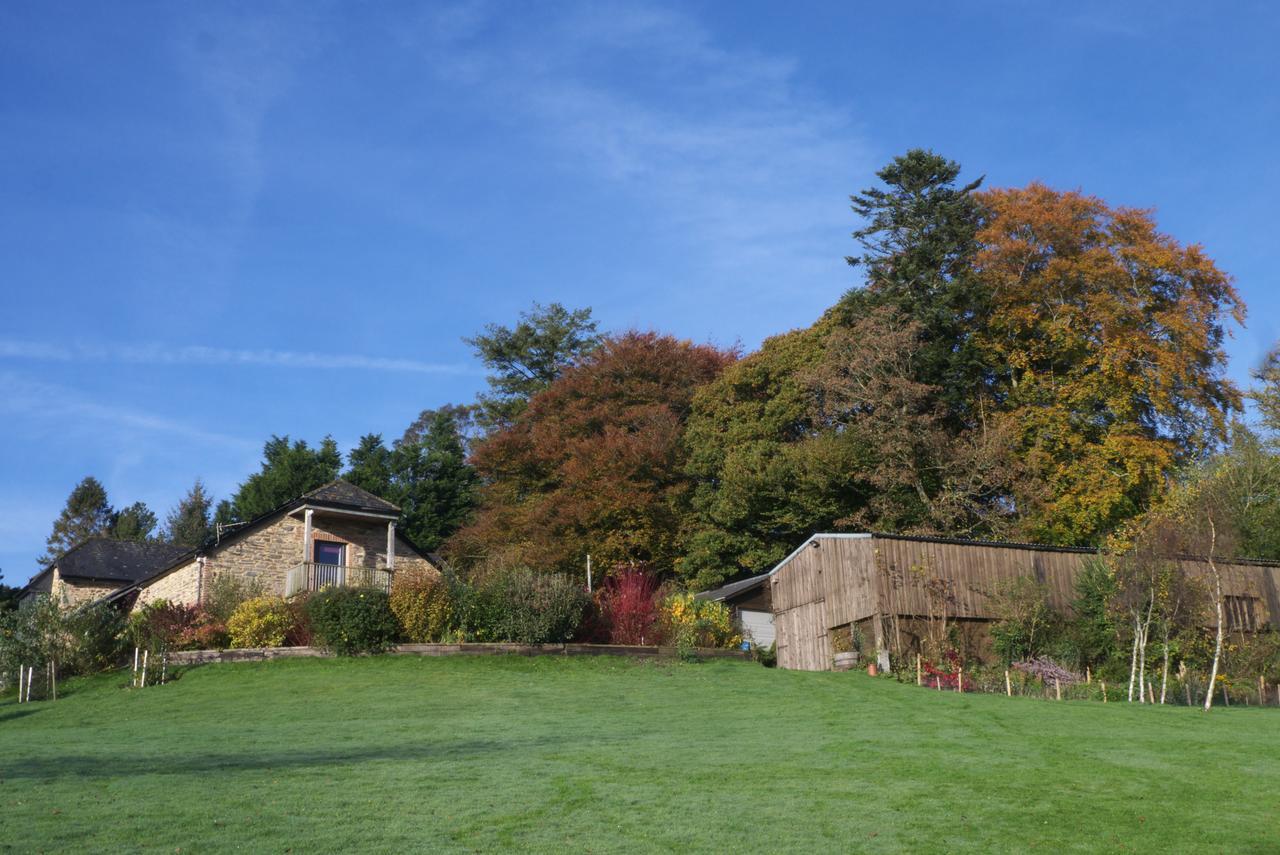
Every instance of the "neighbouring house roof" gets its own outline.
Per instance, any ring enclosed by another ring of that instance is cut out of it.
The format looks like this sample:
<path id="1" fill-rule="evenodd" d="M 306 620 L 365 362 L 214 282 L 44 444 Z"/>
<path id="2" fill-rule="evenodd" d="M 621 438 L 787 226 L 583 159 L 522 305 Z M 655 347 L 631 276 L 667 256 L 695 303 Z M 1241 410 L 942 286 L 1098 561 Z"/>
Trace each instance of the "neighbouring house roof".
<path id="1" fill-rule="evenodd" d="M 95 536 L 70 549 L 45 569 L 35 575 L 28 583 L 28 588 L 56 567 L 61 578 L 68 581 L 81 580 L 127 584 L 148 576 L 190 550 L 185 547 L 164 543 L 124 541 Z"/>
<path id="2" fill-rule="evenodd" d="M 392 518 L 400 515 L 399 507 L 343 479 L 335 479 L 245 523 L 223 533 L 215 539 L 206 542 L 197 549 L 184 552 L 145 577 L 133 580 L 133 584 L 112 593 L 108 599 L 116 600 L 137 589 L 184 565 L 197 556 L 206 555 L 243 538 L 283 515 L 310 506 L 377 514 Z M 441 556 L 423 551 L 401 531 L 397 531 L 397 537 L 405 542 L 416 552 L 437 567 L 444 568 Z"/>

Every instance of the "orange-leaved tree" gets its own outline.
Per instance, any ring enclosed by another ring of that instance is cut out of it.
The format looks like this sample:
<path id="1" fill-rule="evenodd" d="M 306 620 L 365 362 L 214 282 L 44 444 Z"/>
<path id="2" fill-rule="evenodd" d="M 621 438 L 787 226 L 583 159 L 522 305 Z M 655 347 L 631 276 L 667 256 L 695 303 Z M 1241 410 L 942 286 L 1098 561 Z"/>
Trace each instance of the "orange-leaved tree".
<path id="1" fill-rule="evenodd" d="M 588 552 L 600 568 L 645 561 L 669 569 L 678 553 L 679 503 L 690 487 L 682 435 L 694 393 L 736 358 L 734 353 L 651 332 L 630 332 L 609 338 L 532 399 L 509 426 L 487 436 L 475 449 L 474 462 L 483 480 L 480 508 L 473 521 L 450 540 L 449 553 L 463 565 L 497 553 L 539 569 L 580 572 Z"/>
<path id="2" fill-rule="evenodd" d="M 1241 392 L 1224 376 L 1226 323 L 1243 321 L 1244 307 L 1230 280 L 1198 245 L 1185 246 L 1158 231 L 1150 211 L 1111 207 L 1098 198 L 1033 183 L 1025 188 L 985 191 L 979 195 L 986 211 L 974 267 L 989 291 L 990 307 L 977 338 L 990 372 L 990 393 L 1003 420 L 1012 425 L 1016 455 L 1049 493 L 1025 511 L 1027 536 L 1050 543 L 1092 543 L 1149 504 L 1174 470 L 1202 457 L 1226 436 L 1229 415 L 1241 407 Z"/>

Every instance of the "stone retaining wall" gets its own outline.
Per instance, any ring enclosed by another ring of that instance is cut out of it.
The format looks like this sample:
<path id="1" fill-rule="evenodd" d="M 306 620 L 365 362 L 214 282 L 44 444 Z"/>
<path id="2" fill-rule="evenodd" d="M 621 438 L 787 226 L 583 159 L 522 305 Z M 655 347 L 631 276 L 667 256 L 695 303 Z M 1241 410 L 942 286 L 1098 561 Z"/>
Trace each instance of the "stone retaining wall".
<path id="1" fill-rule="evenodd" d="M 675 647 L 658 646 L 587 644 L 561 644 L 466 643 L 462 644 L 401 644 L 392 649 L 390 653 L 402 655 L 437 656 L 470 655 L 512 655 L 529 656 L 552 655 L 570 656 L 591 655 L 607 655 L 652 658 L 674 658 L 678 655 Z M 169 663 L 174 665 L 226 662 L 259 661 L 280 658 L 328 657 L 333 655 L 316 647 L 274 647 L 218 650 L 180 651 L 169 654 Z M 739 650 L 697 648 L 697 655 L 702 658 L 751 659 L 751 653 Z"/>

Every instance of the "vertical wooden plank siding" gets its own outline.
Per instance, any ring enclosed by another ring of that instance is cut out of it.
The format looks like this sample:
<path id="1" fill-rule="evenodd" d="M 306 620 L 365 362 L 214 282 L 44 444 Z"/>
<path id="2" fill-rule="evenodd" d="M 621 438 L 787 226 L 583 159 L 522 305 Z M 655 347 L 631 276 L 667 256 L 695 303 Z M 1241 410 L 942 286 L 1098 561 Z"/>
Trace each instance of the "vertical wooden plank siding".
<path id="1" fill-rule="evenodd" d="M 1089 552 L 1056 550 L 1016 544 L 965 543 L 882 536 L 856 538 L 817 534 L 812 542 L 787 561 L 770 580 L 780 667 L 805 670 L 828 670 L 831 666 L 830 629 L 881 614 L 920 618 L 931 613 L 927 584 L 931 578 L 945 580 L 954 599 L 947 608 L 951 618 L 993 620 L 992 598 L 1007 582 L 1026 575 L 1044 583 L 1052 607 L 1068 612 L 1075 597 L 1074 584 L 1085 563 L 1097 557 Z M 1224 595 L 1254 597 L 1257 622 L 1280 624 L 1280 567 L 1256 563 L 1218 562 L 1223 578 Z M 1183 561 L 1189 573 L 1204 578 L 1210 573 L 1204 561 Z"/>

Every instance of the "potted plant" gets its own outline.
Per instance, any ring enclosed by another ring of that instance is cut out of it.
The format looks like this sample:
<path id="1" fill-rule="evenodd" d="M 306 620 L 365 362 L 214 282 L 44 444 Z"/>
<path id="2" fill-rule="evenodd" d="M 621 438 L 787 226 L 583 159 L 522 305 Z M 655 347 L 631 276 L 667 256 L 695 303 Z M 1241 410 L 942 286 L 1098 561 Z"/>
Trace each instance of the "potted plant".
<path id="1" fill-rule="evenodd" d="M 831 641 L 833 656 L 832 668 L 836 671 L 848 671 L 857 667 L 860 659 L 860 650 L 859 637 L 856 633 L 856 629 L 849 626 L 843 626 L 832 630 Z"/>

